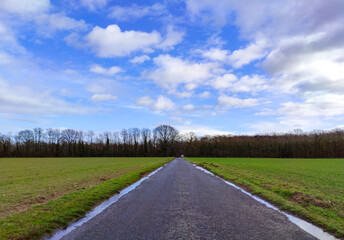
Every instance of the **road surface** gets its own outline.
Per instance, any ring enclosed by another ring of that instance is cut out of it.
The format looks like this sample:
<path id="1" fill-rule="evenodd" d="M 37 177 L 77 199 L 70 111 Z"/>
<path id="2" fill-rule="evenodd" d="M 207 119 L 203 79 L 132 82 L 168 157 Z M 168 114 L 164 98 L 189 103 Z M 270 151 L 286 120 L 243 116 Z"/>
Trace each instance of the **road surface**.
<path id="1" fill-rule="evenodd" d="M 265 206 L 238 190 L 226 184 L 220 179 L 205 173 L 183 159 L 177 158 L 168 164 L 132 191 L 122 197 L 100 214 L 68 234 L 63 239 L 145 239 L 251 239 L 291 239 L 296 240 L 317 239 L 289 221 L 286 216 Z"/>

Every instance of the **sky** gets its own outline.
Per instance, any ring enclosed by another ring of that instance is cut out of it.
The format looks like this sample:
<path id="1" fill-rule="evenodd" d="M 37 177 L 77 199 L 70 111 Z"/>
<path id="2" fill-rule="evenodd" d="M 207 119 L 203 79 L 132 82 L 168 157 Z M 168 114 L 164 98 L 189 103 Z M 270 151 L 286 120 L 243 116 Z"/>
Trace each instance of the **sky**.
<path id="1" fill-rule="evenodd" d="M 71 128 L 80 130 L 113 131 L 131 127 L 152 128 L 162 124 L 174 126 L 182 133 L 193 131 L 198 135 L 280 133 L 300 129 L 304 131 L 327 130 L 344 127 L 344 0 L 216 0 L 168 0 L 164 1 L 80 0 L 0 0 L 0 132 L 5 133 L 38 127 L 47 128 Z"/>

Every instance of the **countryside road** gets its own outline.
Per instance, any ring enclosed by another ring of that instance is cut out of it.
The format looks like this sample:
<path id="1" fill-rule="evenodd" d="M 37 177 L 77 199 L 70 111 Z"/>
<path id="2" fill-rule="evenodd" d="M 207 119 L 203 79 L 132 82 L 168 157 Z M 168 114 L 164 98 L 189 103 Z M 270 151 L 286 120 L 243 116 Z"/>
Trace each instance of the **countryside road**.
<path id="1" fill-rule="evenodd" d="M 289 221 L 286 216 L 265 206 L 238 190 L 226 184 L 220 179 L 205 173 L 183 159 L 177 158 L 168 164 L 132 191 L 122 197 L 100 214 L 68 234 L 62 239 L 176 239 L 294 239 L 317 239 Z"/>

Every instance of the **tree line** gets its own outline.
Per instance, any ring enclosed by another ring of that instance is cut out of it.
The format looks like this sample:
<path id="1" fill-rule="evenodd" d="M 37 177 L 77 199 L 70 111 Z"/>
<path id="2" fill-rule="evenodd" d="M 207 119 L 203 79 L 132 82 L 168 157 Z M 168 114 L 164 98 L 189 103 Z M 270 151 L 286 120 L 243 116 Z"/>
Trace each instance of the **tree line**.
<path id="1" fill-rule="evenodd" d="M 261 157 L 284 158 L 344 158 L 344 130 L 335 130 L 324 132 L 303 133 L 300 129 L 292 133 L 248 136 L 240 136 L 231 135 L 198 137 L 192 132 L 185 134 L 181 134 L 173 127 L 166 125 L 161 125 L 151 130 L 146 128 L 141 129 L 135 128 L 124 129 L 120 131 L 112 132 L 108 131 L 96 134 L 92 131 L 83 131 L 71 129 L 50 129 L 35 128 L 31 130 L 23 130 L 13 135 L 0 133 L 0 157 L 147 157 L 178 156 L 183 155 L 193 157 Z"/>

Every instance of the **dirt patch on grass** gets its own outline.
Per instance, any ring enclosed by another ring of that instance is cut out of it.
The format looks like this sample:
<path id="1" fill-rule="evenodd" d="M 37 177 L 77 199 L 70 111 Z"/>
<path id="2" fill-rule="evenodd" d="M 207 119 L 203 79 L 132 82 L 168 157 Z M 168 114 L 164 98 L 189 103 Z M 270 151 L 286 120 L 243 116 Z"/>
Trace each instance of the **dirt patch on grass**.
<path id="1" fill-rule="evenodd" d="M 143 177 L 149 174 L 151 171 L 144 171 L 139 173 L 141 177 Z"/>
<path id="2" fill-rule="evenodd" d="M 34 203 L 42 203 L 46 202 L 46 198 L 43 196 L 38 196 L 34 199 Z"/>
<path id="3" fill-rule="evenodd" d="M 212 163 L 200 162 L 202 163 L 198 163 L 197 165 L 209 171 L 210 169 L 208 166 L 219 168 L 219 165 Z"/>
<path id="4" fill-rule="evenodd" d="M 264 182 L 260 184 L 265 188 L 270 190 L 271 189 L 275 186 L 274 185 L 268 182 Z"/>
<path id="5" fill-rule="evenodd" d="M 303 194 L 302 192 L 294 191 L 289 201 L 290 201 L 298 203 L 304 206 L 314 206 L 322 208 L 328 208 L 336 204 L 336 202 L 323 199 L 323 198 L 317 196 L 313 196 L 308 194 Z"/>
<path id="6" fill-rule="evenodd" d="M 197 165 L 209 171 L 210 170 L 208 166 L 207 168 L 207 163 L 203 162 L 199 163 Z"/>
<path id="7" fill-rule="evenodd" d="M 215 167 L 219 167 L 219 165 L 213 163 L 209 163 L 209 165 Z"/>

